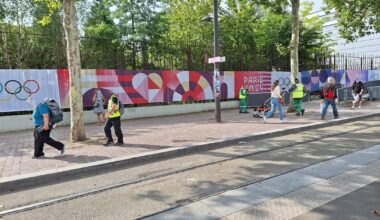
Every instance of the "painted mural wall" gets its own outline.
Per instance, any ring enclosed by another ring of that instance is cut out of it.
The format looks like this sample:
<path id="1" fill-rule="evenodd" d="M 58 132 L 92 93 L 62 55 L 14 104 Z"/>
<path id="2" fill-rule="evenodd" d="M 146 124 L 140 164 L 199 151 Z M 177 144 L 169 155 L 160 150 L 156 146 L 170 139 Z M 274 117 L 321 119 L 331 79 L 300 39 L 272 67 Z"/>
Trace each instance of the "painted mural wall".
<path id="1" fill-rule="evenodd" d="M 209 100 L 214 98 L 213 77 L 212 72 L 161 70 L 163 71 L 147 71 L 100 69 L 82 70 L 81 83 L 84 106 L 91 107 L 95 88 L 99 88 L 107 99 L 113 93 L 117 93 L 124 104 L 170 103 L 180 101 L 192 101 Z M 58 101 L 65 108 L 69 108 L 69 77 L 68 70 L 58 69 L 60 70 L 0 70 L 0 112 L 24 111 L 31 110 L 46 97 L 51 97 Z M 223 71 L 221 75 L 221 99 L 231 99 L 238 98 L 239 90 L 245 84 L 248 88 L 248 92 L 252 94 L 270 93 L 271 84 L 276 80 L 280 81 L 281 88 L 290 89 L 291 85 L 291 72 L 240 71 Z M 318 91 L 320 87 L 326 83 L 328 77 L 332 76 L 345 87 L 350 87 L 355 80 L 367 81 L 380 79 L 380 70 L 339 70 L 324 69 L 320 70 L 301 71 L 298 76 L 307 90 Z"/>

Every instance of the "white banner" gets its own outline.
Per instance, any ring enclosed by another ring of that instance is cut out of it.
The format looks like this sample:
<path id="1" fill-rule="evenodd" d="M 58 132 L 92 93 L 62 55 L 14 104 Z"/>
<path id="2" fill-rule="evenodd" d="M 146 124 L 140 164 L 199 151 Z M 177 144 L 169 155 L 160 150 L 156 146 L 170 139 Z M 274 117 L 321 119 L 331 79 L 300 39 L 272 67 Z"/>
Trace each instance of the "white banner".
<path id="1" fill-rule="evenodd" d="M 7 112 L 18 111 L 33 110 L 37 104 L 43 101 L 43 99 L 49 97 L 54 99 L 60 104 L 59 92 L 57 74 L 57 70 L 0 70 L 0 112 Z"/>

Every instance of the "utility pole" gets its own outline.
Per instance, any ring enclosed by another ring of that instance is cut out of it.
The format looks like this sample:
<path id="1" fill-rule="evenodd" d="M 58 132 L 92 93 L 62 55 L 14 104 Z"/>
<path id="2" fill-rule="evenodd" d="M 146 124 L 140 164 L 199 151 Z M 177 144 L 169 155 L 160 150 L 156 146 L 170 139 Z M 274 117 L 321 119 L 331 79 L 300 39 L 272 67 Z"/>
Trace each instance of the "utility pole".
<path id="1" fill-rule="evenodd" d="M 220 84 L 220 67 L 219 62 L 214 62 L 214 81 L 215 105 L 215 115 L 217 123 L 221 123 L 221 110 L 220 101 L 221 97 Z M 214 57 L 218 57 L 219 55 L 219 41 L 218 20 L 218 4 L 217 0 L 214 0 L 214 14 L 213 18 L 214 30 Z"/>

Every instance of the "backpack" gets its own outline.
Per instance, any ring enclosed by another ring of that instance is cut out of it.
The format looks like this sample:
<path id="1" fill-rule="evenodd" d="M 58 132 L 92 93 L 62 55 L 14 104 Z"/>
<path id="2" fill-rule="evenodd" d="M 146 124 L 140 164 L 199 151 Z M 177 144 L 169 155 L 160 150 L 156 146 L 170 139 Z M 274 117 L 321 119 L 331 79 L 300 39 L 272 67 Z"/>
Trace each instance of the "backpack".
<path id="1" fill-rule="evenodd" d="M 50 112 L 49 119 L 49 124 L 53 125 L 57 123 L 62 121 L 63 119 L 63 113 L 60 107 L 57 102 L 54 99 L 48 98 L 44 100 L 44 102 L 47 106 L 48 107 Z"/>
<path id="2" fill-rule="evenodd" d="M 125 109 L 125 108 L 123 104 L 120 100 L 118 100 L 119 106 L 119 111 L 121 117 L 124 113 Z"/>

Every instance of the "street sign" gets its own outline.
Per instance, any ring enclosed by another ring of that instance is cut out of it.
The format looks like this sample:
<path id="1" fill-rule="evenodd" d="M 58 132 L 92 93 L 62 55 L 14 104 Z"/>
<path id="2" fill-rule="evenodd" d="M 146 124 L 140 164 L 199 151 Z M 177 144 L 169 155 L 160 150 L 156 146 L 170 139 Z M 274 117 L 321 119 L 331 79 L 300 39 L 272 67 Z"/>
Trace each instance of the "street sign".
<path id="1" fill-rule="evenodd" d="M 214 63 L 218 63 L 225 62 L 225 57 L 223 56 L 224 57 L 217 56 L 219 57 L 213 57 L 208 59 L 208 62 L 209 64 Z"/>

